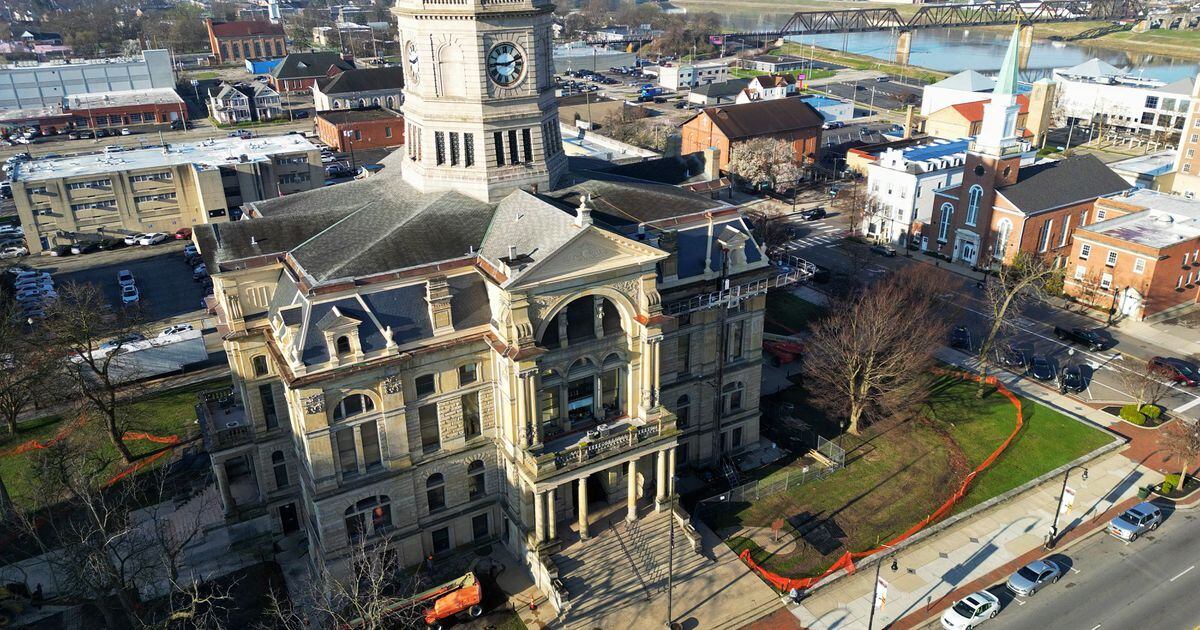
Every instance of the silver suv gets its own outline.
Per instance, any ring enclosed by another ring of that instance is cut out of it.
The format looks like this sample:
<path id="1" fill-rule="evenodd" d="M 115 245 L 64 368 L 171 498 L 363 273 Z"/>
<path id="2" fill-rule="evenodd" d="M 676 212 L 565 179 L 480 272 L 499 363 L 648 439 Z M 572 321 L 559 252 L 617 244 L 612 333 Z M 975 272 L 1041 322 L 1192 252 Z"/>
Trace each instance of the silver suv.
<path id="1" fill-rule="evenodd" d="M 1162 520 L 1162 512 L 1158 507 L 1149 502 L 1144 502 L 1130 508 L 1112 520 L 1107 528 L 1107 532 L 1115 537 L 1128 542 L 1135 541 L 1140 534 L 1157 529 Z"/>

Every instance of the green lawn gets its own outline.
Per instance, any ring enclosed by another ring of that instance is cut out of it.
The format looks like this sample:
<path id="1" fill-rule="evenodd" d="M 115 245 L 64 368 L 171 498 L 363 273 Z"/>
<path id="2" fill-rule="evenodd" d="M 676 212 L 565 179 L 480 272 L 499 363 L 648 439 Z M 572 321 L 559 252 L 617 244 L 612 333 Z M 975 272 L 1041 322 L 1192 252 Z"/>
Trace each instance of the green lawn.
<path id="1" fill-rule="evenodd" d="M 767 299 L 765 332 L 773 334 L 788 335 L 808 329 L 809 324 L 821 318 L 826 313 L 825 308 L 802 299 L 792 294 L 784 292 L 772 292 Z"/>
<path id="2" fill-rule="evenodd" d="M 153 394 L 132 405 L 130 431 L 140 431 L 158 436 L 176 435 L 185 440 L 198 433 L 199 428 L 195 422 L 196 393 L 229 385 L 227 378 Z M 31 509 L 41 506 L 39 498 L 30 496 L 29 466 L 35 456 L 34 451 L 0 458 L 0 478 L 3 478 L 14 501 L 20 507 Z M 44 441 L 50 439 L 64 427 L 64 418 L 57 416 L 49 416 L 21 424 L 17 436 L 0 438 L 0 451 L 7 451 L 19 444 L 32 440 Z M 164 445 L 146 440 L 130 440 L 126 442 L 134 455 L 143 455 L 160 449 Z M 112 469 L 114 474 L 124 468 L 114 448 L 102 437 L 96 442 L 101 445 L 102 454 L 115 460 Z"/>
<path id="3" fill-rule="evenodd" d="M 860 438 L 845 435 L 843 445 L 847 451 L 847 468 L 822 481 L 811 483 L 758 501 L 705 508 L 704 516 L 718 529 L 739 526 L 769 527 L 772 521 L 805 513 L 833 519 L 845 533 L 844 547 L 824 558 L 806 544 L 786 553 L 770 555 L 747 538 L 731 538 L 726 542 L 737 552 L 749 548 L 757 561 L 778 574 L 796 577 L 819 575 L 841 552 L 866 550 L 899 534 L 935 511 L 954 491 L 968 472 L 981 462 L 1010 434 L 1015 422 L 1015 409 L 1005 396 L 990 390 L 983 399 L 975 399 L 975 383 L 940 377 L 931 382 L 932 396 L 924 418 L 888 428 L 874 427 Z M 954 510 L 963 510 L 1020 485 L 1105 444 L 1111 437 L 1039 404 L 1024 400 L 1025 426 L 1002 456 L 978 477 Z M 803 395 L 789 389 L 782 397 L 797 403 L 797 416 L 814 424 L 822 434 L 831 425 L 803 403 Z"/>

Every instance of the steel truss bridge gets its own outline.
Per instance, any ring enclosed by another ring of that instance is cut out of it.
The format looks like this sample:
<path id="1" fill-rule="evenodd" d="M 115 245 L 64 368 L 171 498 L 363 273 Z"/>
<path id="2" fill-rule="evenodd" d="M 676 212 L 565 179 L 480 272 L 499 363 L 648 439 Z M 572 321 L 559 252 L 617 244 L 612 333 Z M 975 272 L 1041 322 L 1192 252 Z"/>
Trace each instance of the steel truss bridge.
<path id="1" fill-rule="evenodd" d="M 1143 0 L 1045 0 L 1038 3 L 1009 1 L 978 4 L 922 4 L 916 13 L 906 18 L 893 8 L 878 8 L 796 12 L 781 29 L 724 34 L 727 38 L 760 40 L 795 35 L 840 33 L 891 30 L 909 31 L 919 29 L 1089 21 L 1108 21 L 1142 19 L 1148 14 Z"/>

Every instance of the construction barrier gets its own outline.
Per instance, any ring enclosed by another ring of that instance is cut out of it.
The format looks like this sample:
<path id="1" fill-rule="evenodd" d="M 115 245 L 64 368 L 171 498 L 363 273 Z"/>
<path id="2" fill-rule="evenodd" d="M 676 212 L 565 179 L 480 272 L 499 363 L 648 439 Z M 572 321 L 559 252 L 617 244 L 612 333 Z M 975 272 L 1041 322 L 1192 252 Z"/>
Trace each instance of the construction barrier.
<path id="1" fill-rule="evenodd" d="M 56 434 L 46 441 L 30 440 L 4 451 L 0 451 L 0 458 L 19 455 L 36 450 L 50 448 L 67 437 L 81 425 L 85 419 L 81 417 L 60 429 Z M 110 485 L 140 470 L 169 453 L 171 449 L 164 449 L 152 454 L 141 458 L 117 473 L 107 481 L 106 485 Z M 144 440 L 173 447 L 181 443 L 181 438 L 175 435 L 159 436 L 142 432 L 126 432 L 121 439 L 126 442 Z"/>
<path id="2" fill-rule="evenodd" d="M 850 574 L 856 570 L 855 561 L 892 548 L 948 514 L 951 509 L 966 493 L 969 486 L 979 473 L 988 468 L 1009 446 L 1023 426 L 1023 413 L 1021 401 L 992 375 L 983 380 L 987 384 L 993 386 L 1012 403 L 1016 410 L 1016 423 L 1008 437 L 982 462 L 966 476 L 955 493 L 950 496 L 935 512 L 896 537 L 870 550 L 845 553 L 820 575 L 806 578 L 790 578 L 776 574 L 759 566 L 753 559 L 748 549 L 743 551 L 739 556 L 748 566 L 779 591 L 787 592 L 792 589 L 807 590 L 835 572 L 844 569 Z M 961 379 L 979 381 L 981 377 L 965 372 L 933 368 L 933 373 L 957 376 Z"/>

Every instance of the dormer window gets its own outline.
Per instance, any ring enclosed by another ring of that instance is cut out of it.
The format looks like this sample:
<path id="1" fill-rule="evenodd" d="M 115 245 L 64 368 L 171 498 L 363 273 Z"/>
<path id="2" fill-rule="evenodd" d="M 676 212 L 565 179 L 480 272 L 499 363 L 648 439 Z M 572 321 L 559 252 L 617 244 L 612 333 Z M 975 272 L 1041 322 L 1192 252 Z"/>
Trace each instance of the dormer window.
<path id="1" fill-rule="evenodd" d="M 351 353 L 352 349 L 349 337 L 344 335 L 337 337 L 335 344 L 335 351 L 338 356 L 343 356 Z"/>
<path id="2" fill-rule="evenodd" d="M 364 413 L 374 411 L 375 407 L 373 400 L 369 397 L 363 394 L 353 394 L 342 399 L 334 410 L 333 417 L 335 421 L 349 418 Z"/>

